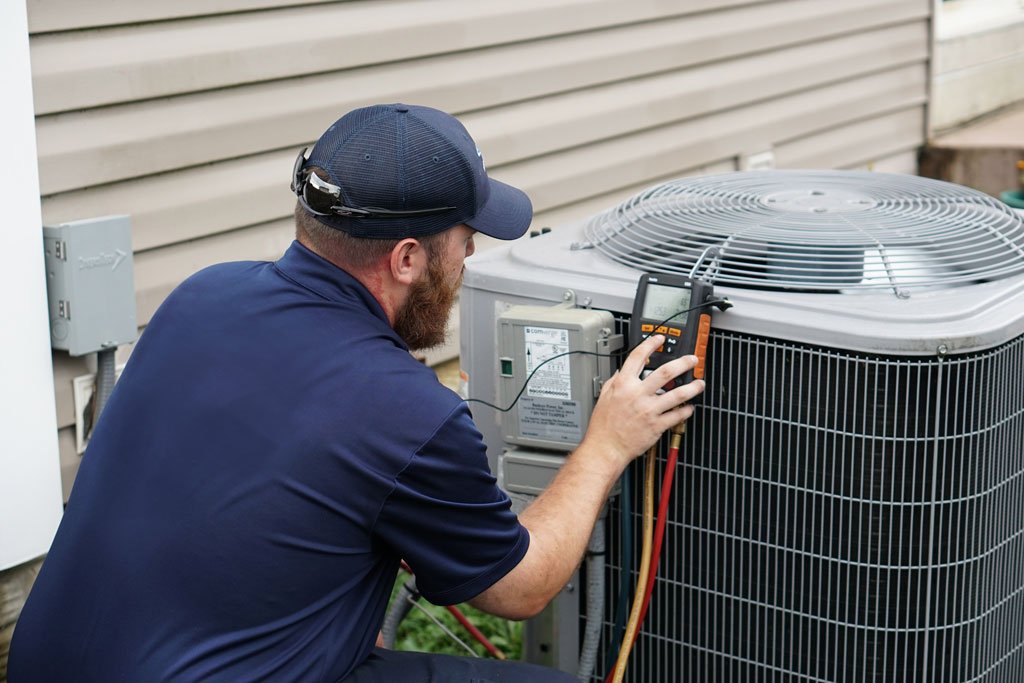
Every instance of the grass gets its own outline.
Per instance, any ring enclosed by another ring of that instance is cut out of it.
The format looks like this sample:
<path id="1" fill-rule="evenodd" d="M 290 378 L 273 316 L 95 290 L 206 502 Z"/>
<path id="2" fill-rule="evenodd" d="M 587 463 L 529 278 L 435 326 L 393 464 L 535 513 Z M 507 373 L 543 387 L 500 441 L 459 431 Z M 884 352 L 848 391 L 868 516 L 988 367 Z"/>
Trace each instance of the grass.
<path id="1" fill-rule="evenodd" d="M 466 650 L 447 635 L 420 610 L 413 608 L 399 626 L 395 649 L 400 650 L 468 656 Z M 500 650 L 511 660 L 520 659 L 522 651 L 522 624 L 484 613 L 467 604 L 457 606 L 477 628 Z M 422 606 L 462 640 L 473 648 L 476 653 L 483 657 L 492 656 L 456 620 L 445 608 L 430 604 L 424 599 L 420 599 L 418 604 Z M 392 593 L 392 598 L 408 577 L 404 572 L 400 572 Z"/>

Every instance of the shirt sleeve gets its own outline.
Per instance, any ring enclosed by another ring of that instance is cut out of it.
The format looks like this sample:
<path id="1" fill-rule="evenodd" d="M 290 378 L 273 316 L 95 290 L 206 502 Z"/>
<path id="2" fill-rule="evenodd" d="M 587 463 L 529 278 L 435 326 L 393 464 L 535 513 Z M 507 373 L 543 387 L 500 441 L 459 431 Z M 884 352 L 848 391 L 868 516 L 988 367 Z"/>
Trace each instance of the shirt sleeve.
<path id="1" fill-rule="evenodd" d="M 465 405 L 460 403 L 396 477 L 393 490 L 383 504 L 374 528 L 374 534 L 408 562 L 416 575 L 418 588 L 432 603 L 444 605 L 463 602 L 479 595 L 515 567 L 525 555 L 529 545 L 529 534 L 512 511 L 509 498 L 498 486 L 488 466 L 485 444 Z"/>

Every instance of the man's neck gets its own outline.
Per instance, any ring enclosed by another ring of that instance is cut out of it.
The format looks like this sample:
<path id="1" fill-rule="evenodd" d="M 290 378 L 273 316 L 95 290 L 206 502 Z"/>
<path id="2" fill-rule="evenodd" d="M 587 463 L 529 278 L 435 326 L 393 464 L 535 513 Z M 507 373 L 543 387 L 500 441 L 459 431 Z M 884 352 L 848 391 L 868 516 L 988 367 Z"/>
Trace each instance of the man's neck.
<path id="1" fill-rule="evenodd" d="M 298 234 L 296 238 L 300 244 L 338 268 L 344 271 L 363 285 L 377 301 L 385 313 L 390 324 L 394 326 L 396 313 L 398 305 L 388 286 L 388 280 L 383 272 L 376 270 L 357 269 L 339 262 L 328 254 L 323 253 L 302 234 Z"/>

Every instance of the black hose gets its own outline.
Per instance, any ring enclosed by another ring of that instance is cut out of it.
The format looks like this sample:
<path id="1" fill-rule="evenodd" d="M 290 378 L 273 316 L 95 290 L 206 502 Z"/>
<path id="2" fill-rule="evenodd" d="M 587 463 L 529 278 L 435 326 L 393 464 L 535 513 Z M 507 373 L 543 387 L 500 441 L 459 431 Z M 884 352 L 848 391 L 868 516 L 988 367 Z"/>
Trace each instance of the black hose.
<path id="1" fill-rule="evenodd" d="M 385 649 L 393 649 L 397 640 L 397 634 L 399 625 L 413 607 L 412 603 L 421 597 L 416 587 L 415 576 L 410 576 L 403 584 L 395 595 L 385 616 L 382 628 L 382 636 Z"/>

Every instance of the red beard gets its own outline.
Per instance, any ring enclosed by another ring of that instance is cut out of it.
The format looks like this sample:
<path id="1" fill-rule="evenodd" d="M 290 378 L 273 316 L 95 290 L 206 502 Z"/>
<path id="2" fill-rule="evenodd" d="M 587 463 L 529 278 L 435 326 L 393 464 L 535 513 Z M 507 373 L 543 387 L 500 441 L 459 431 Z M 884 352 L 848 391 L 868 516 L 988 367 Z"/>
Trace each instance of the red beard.
<path id="1" fill-rule="evenodd" d="M 395 330 L 412 350 L 428 349 L 442 344 L 446 338 L 448 317 L 462 282 L 462 273 L 452 286 L 447 283 L 443 264 L 436 260 L 431 260 L 428 265 L 428 277 L 411 285 L 408 298 L 397 312 L 394 326 Z"/>

